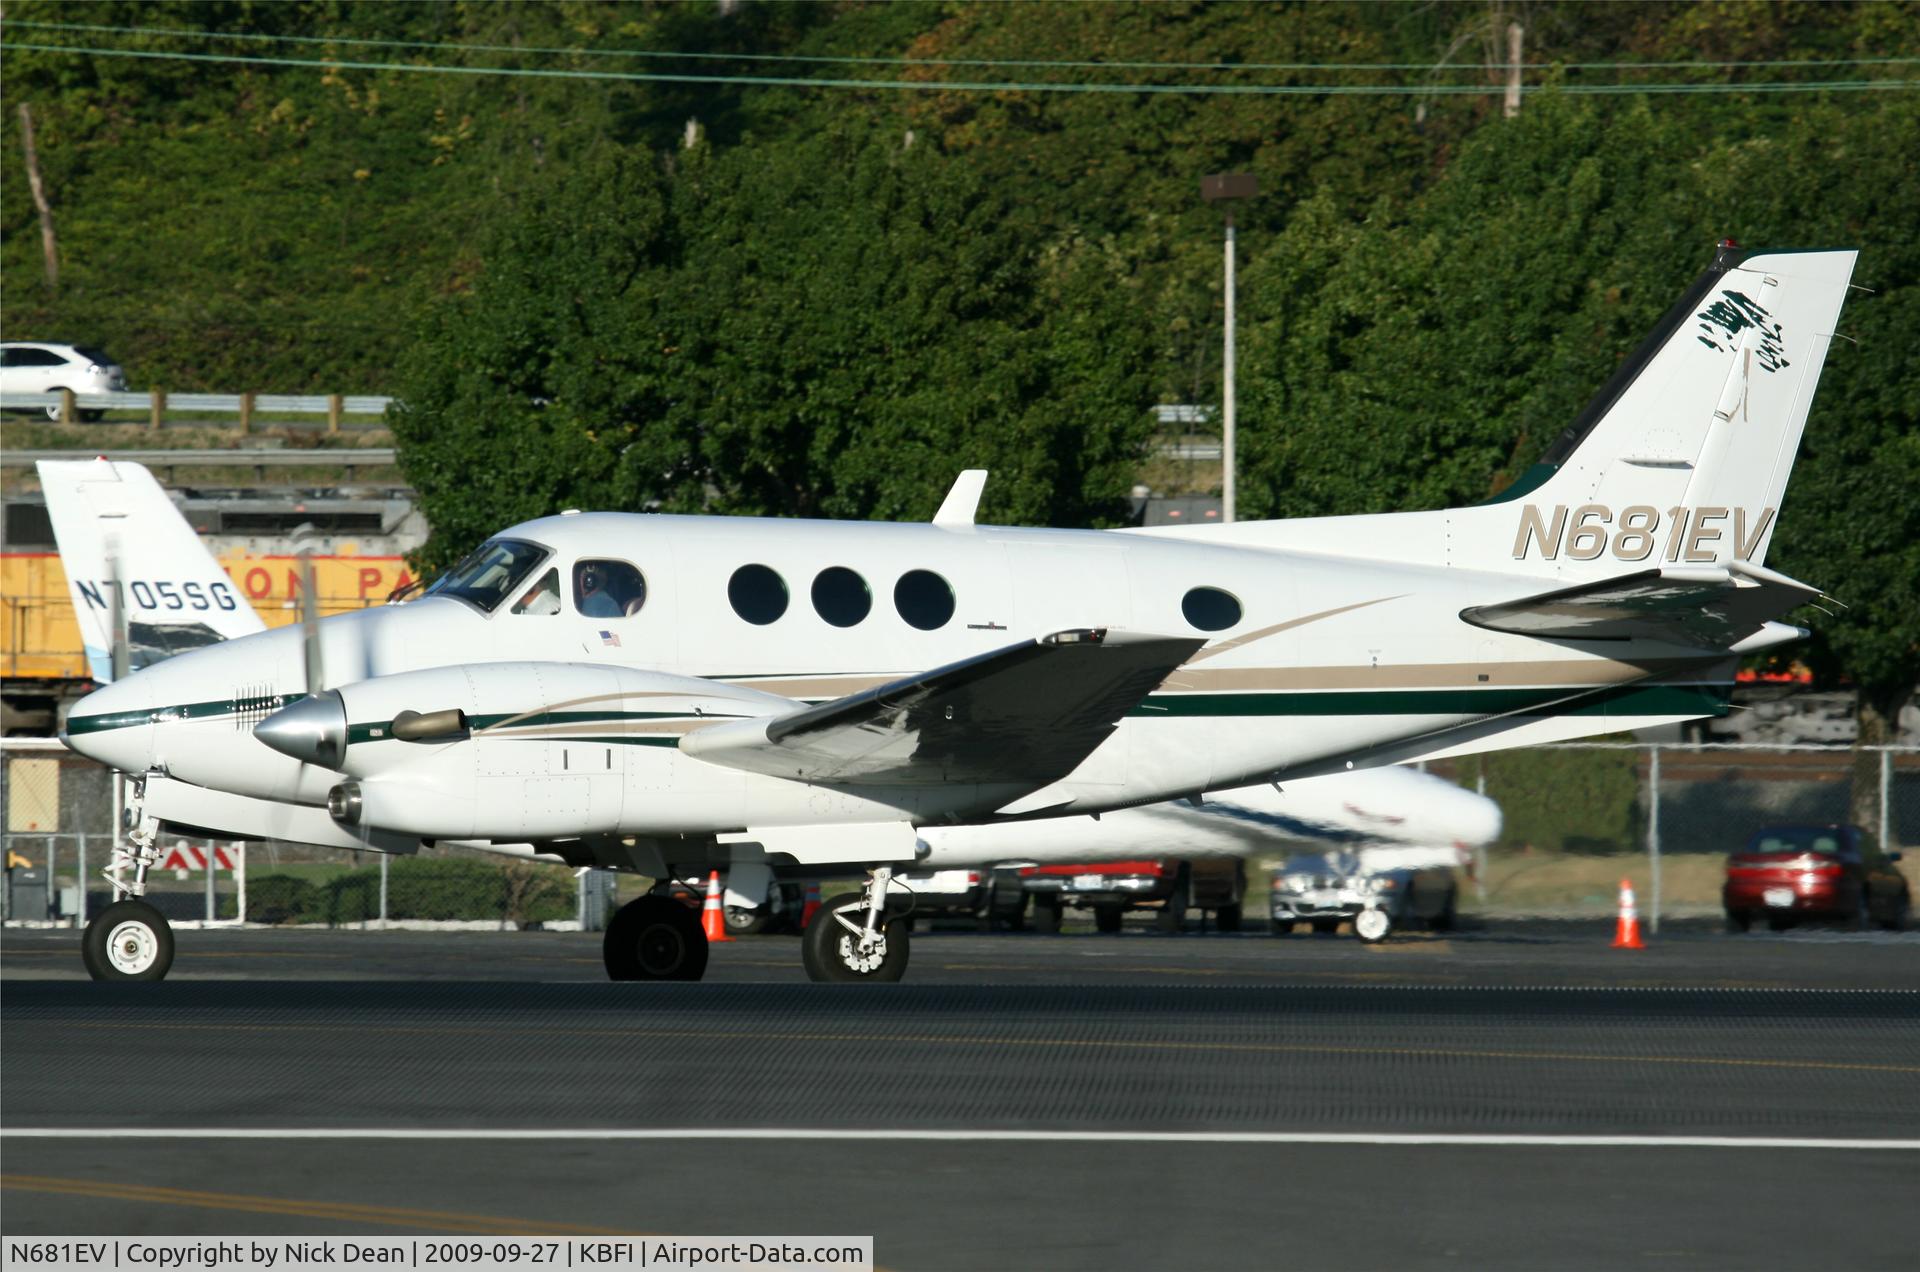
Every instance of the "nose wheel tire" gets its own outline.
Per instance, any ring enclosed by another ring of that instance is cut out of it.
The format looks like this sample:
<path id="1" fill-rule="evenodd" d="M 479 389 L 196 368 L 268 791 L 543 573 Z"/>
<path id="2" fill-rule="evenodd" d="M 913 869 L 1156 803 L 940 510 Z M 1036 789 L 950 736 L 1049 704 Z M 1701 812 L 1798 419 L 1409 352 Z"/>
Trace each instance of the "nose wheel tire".
<path id="1" fill-rule="evenodd" d="M 901 981 L 909 961 L 909 925 L 902 917 L 885 920 L 872 945 L 863 947 L 861 930 L 866 917 L 866 904 L 860 892 L 837 896 L 825 904 L 802 934 L 803 965 L 811 981 L 830 983 L 888 983 Z"/>
<path id="2" fill-rule="evenodd" d="M 1389 916 L 1382 910 L 1375 908 L 1368 908 L 1356 915 L 1353 922 L 1356 936 L 1363 942 L 1371 944 L 1383 941 L 1389 935 L 1392 925 Z"/>
<path id="3" fill-rule="evenodd" d="M 92 978 L 101 981 L 159 981 L 166 976 L 174 957 L 174 940 L 168 922 L 151 904 L 133 898 L 111 904 L 87 924 L 82 941 L 82 960 Z"/>
<path id="4" fill-rule="evenodd" d="M 603 940 L 603 957 L 609 977 L 617 981 L 650 980 L 700 981 L 708 963 L 709 949 L 697 912 L 670 897 L 649 895 L 636 899 L 620 909 L 608 924 Z"/>

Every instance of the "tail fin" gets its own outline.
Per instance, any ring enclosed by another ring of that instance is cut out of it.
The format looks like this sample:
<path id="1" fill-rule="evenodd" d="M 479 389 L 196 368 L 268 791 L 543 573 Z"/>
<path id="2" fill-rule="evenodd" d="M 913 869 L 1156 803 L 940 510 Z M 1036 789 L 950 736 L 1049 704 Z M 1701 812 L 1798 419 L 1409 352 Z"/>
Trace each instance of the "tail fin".
<path id="1" fill-rule="evenodd" d="M 1761 565 L 1857 254 L 1854 250 L 1746 251 L 1727 245 L 1537 464 L 1503 494 L 1480 506 L 1431 512 L 1320 518 L 1150 532 L 1265 547 L 1477 569 L 1584 578 L 1619 571 L 1623 563 L 1646 566 Z"/>
<path id="2" fill-rule="evenodd" d="M 137 669 L 181 651 L 264 630 L 265 626 L 148 470 L 135 463 L 100 461 L 40 461 L 37 467 L 93 679 L 112 680 L 114 593 L 119 593 L 127 627 L 130 669 Z"/>
<path id="3" fill-rule="evenodd" d="M 1493 503 L 1522 506 L 1509 553 L 1510 560 L 1644 562 L 1651 564 L 1762 563 L 1857 254 L 1854 250 L 1746 252 L 1727 245 L 1636 352 L 1621 366 L 1535 469 Z"/>

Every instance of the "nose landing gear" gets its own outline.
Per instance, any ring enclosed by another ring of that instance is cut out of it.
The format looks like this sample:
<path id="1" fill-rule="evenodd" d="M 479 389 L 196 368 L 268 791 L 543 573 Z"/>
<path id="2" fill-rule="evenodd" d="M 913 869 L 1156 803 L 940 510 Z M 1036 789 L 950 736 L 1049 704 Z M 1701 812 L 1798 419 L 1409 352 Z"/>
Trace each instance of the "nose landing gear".
<path id="1" fill-rule="evenodd" d="M 862 892 L 838 895 L 823 905 L 806 928 L 802 938 L 804 966 L 811 981 L 834 983 L 869 983 L 898 982 L 904 974 L 909 956 L 909 924 L 906 916 L 886 916 L 886 897 L 893 870 L 883 867 L 872 870 Z"/>
<path id="2" fill-rule="evenodd" d="M 101 981 L 159 981 L 167 975 L 174 957 L 174 941 L 169 924 L 156 908 L 140 899 L 145 895 L 147 873 L 158 860 L 158 824 L 143 812 L 140 787 L 136 787 L 131 809 L 135 825 L 125 845 L 116 845 L 111 863 L 104 874 L 114 888 L 114 902 L 87 923 L 82 942 L 82 961 L 92 979 Z M 124 876 L 129 866 L 134 874 L 130 882 Z"/>

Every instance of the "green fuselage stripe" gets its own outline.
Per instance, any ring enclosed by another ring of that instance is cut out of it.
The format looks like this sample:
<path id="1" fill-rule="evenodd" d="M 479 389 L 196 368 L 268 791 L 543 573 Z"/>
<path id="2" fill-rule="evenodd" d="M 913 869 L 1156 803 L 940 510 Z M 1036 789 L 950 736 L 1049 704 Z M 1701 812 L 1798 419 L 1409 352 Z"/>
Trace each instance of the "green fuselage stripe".
<path id="1" fill-rule="evenodd" d="M 1136 718 L 1442 715 L 1450 716 L 1495 715 L 1533 711 L 1551 715 L 1724 715 L 1731 697 L 1731 683 L 1703 683 L 1605 687 L 1411 689 L 1165 694 L 1151 695 L 1129 714 Z M 68 717 L 64 732 L 73 736 L 182 719 L 212 719 L 236 715 L 231 699 L 144 710 Z M 736 716 L 690 716 L 683 712 L 594 712 L 590 711 L 478 716 L 471 721 L 474 731 L 486 731 L 512 719 L 513 728 L 562 725 L 594 726 L 623 721 L 732 719 Z M 644 746 L 674 746 L 674 736 L 562 738 L 545 735 L 521 740 L 591 741 Z M 350 725 L 348 743 L 385 740 L 390 720 Z"/>
<path id="2" fill-rule="evenodd" d="M 1579 699 L 1549 713 L 1559 715 L 1620 714 L 1647 715 L 1686 714 L 1723 714 L 1730 696 L 1731 685 L 1688 685 L 1624 686 L 1597 690 L 1577 687 L 1540 688 L 1355 690 L 1151 695 L 1130 714 L 1137 717 L 1207 716 L 1211 717 L 1437 715 L 1497 715 L 1547 708 L 1580 694 Z"/>

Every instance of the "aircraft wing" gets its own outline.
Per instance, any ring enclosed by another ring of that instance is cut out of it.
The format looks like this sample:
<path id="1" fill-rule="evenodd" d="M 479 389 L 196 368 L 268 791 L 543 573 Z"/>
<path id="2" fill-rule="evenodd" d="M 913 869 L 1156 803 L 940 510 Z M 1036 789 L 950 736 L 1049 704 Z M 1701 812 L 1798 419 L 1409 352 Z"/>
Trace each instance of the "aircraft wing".
<path id="1" fill-rule="evenodd" d="M 783 778 L 829 784 L 1021 783 L 1034 790 L 1066 776 L 1113 732 L 1119 720 L 1204 643 L 1204 639 L 1111 632 L 1103 629 L 1058 632 L 791 713 L 711 726 L 683 737 L 681 751 L 709 762 Z"/>
<path id="2" fill-rule="evenodd" d="M 1738 563 L 1729 568 L 1649 569 L 1500 603 L 1467 608 L 1459 614 L 1464 621 L 1483 628 L 1545 638 L 1593 640 L 1649 638 L 1683 646 L 1728 649 L 1761 631 L 1768 623 L 1820 595 L 1819 590 L 1761 567 Z"/>

